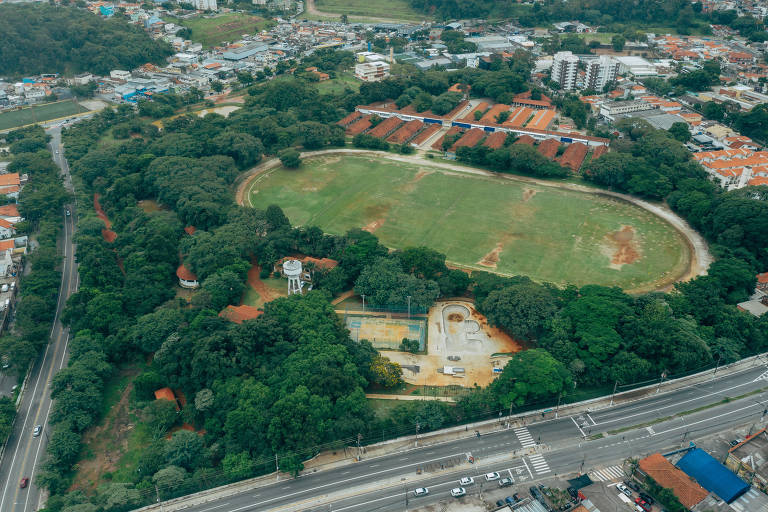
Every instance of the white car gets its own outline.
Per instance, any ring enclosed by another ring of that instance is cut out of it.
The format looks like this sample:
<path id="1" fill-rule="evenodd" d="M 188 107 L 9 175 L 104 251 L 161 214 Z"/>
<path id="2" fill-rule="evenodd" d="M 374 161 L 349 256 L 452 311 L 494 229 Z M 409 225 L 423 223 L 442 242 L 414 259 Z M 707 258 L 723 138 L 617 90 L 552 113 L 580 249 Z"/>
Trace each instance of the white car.
<path id="1" fill-rule="evenodd" d="M 622 483 L 618 483 L 616 486 L 617 489 L 628 497 L 632 497 L 632 491 Z"/>
<path id="2" fill-rule="evenodd" d="M 426 488 L 416 488 L 413 492 L 414 496 L 416 497 L 425 496 L 429 494 L 429 490 Z"/>
<path id="3" fill-rule="evenodd" d="M 462 478 L 461 478 L 459 483 L 463 486 L 466 485 L 471 485 L 474 483 L 474 479 L 471 477 L 464 477 Z"/>
<path id="4" fill-rule="evenodd" d="M 466 490 L 462 487 L 459 487 L 451 489 L 450 494 L 451 492 L 451 496 L 458 498 L 466 495 Z"/>
<path id="5" fill-rule="evenodd" d="M 487 473 L 485 476 L 486 481 L 494 481 L 499 480 L 500 476 L 498 472 L 490 472 L 492 473 Z"/>

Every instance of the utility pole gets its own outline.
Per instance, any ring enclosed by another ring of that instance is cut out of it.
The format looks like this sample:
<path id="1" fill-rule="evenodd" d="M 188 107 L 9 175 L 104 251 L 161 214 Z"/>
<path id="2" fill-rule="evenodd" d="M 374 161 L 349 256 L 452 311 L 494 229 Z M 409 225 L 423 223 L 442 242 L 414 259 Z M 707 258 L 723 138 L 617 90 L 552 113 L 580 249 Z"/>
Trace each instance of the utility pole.
<path id="1" fill-rule="evenodd" d="M 358 461 L 362 460 L 361 459 L 361 446 L 360 442 L 362 437 L 361 433 L 358 433 L 357 438 L 358 457 Z"/>
<path id="2" fill-rule="evenodd" d="M 416 432 L 415 447 L 418 447 L 418 440 L 419 430 L 420 426 L 418 422 L 416 422 L 415 427 Z"/>
<path id="3" fill-rule="evenodd" d="M 661 377 L 656 390 L 656 394 L 658 394 L 660 390 L 661 385 L 663 382 L 666 376 L 666 371 L 664 371 L 663 373 L 662 371 Z"/>
<path id="4" fill-rule="evenodd" d="M 558 400 L 555 412 L 555 417 L 557 420 L 558 416 L 558 413 L 561 400 L 562 393 L 561 391 L 558 395 Z"/>
<path id="5" fill-rule="evenodd" d="M 410 307 L 411 295 L 407 296 L 408 306 L 408 317 L 410 320 L 411 316 Z"/>
<path id="6" fill-rule="evenodd" d="M 275 454 L 276 473 L 276 478 L 278 482 L 279 480 L 279 469 L 278 460 L 278 456 L 279 455 Z"/>
<path id="7" fill-rule="evenodd" d="M 715 377 L 719 368 L 719 364 L 721 360 L 721 356 L 719 353 L 718 356 L 716 363 L 716 367 L 713 374 L 712 379 L 713 381 Z"/>
<path id="8" fill-rule="evenodd" d="M 615 383 L 612 394 L 610 404 L 609 406 L 613 406 L 614 402 L 614 399 L 618 384 L 618 380 L 616 380 Z"/>
<path id="9" fill-rule="evenodd" d="M 363 314 L 365 311 L 365 294 L 362 294 L 362 302 Z"/>
<path id="10" fill-rule="evenodd" d="M 161 512 L 164 510 L 162 502 L 160 498 L 158 486 L 155 483 L 156 494 L 157 498 L 157 502 L 160 506 Z"/>
<path id="11" fill-rule="evenodd" d="M 408 494 L 407 483 L 405 482 L 405 478 L 403 478 L 404 499 L 405 499 L 405 512 L 409 511 L 408 510 Z"/>

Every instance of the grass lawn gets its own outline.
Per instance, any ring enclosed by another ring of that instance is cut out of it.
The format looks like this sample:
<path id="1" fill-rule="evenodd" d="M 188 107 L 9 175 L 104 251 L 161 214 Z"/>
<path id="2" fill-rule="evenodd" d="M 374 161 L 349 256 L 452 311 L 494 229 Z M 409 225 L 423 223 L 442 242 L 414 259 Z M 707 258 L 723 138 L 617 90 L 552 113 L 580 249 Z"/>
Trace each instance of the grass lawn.
<path id="1" fill-rule="evenodd" d="M 404 402 L 396 400 L 378 399 L 374 399 L 368 398 L 368 402 L 374 411 L 377 417 L 381 419 L 387 418 L 391 413 L 393 409 Z"/>
<path id="2" fill-rule="evenodd" d="M 423 20 L 429 17 L 415 11 L 406 0 L 316 0 L 315 5 L 318 11 L 327 13 L 346 14 L 350 17 L 360 16 L 361 17 L 367 17 L 390 18 L 394 20 Z"/>
<path id="3" fill-rule="evenodd" d="M 345 73 L 339 73 L 336 78 L 317 83 L 317 89 L 322 94 L 337 94 L 345 91 L 348 86 L 355 92 L 359 91 L 361 82 L 355 78 L 351 73 L 343 72 Z"/>
<path id="4" fill-rule="evenodd" d="M 417 165 L 370 157 L 329 155 L 305 161 L 298 170 L 273 169 L 253 180 L 247 193 L 248 203 L 259 208 L 279 204 L 294 225 L 316 225 L 330 233 L 341 234 L 357 226 L 373 231 L 386 246 L 393 248 L 424 245 L 446 254 L 448 261 L 462 267 L 510 275 L 523 274 L 537 280 L 557 283 L 615 285 L 633 291 L 647 290 L 671 283 L 687 271 L 690 255 L 683 237 L 666 222 L 643 209 L 602 195 L 570 191 L 493 177 L 472 176 L 443 171 L 425 164 Z"/>
<path id="5" fill-rule="evenodd" d="M 606 33 L 598 32 L 596 33 L 586 33 L 574 34 L 576 35 L 587 42 L 587 43 L 594 40 L 598 41 L 602 44 L 611 44 L 611 40 L 615 33 Z"/>
<path id="6" fill-rule="evenodd" d="M 243 13 L 229 13 L 216 16 L 202 16 L 185 19 L 172 18 L 168 20 L 188 28 L 192 31 L 191 39 L 201 43 L 206 47 L 216 46 L 225 41 L 232 42 L 239 40 L 243 34 L 253 34 L 269 28 L 275 24 L 273 21 Z"/>
<path id="7" fill-rule="evenodd" d="M 260 280 L 270 291 L 273 296 L 280 297 L 287 295 L 287 281 L 279 278 L 268 278 Z M 263 297 L 251 286 L 247 286 L 240 304 L 263 308 L 265 301 Z"/>
<path id="8" fill-rule="evenodd" d="M 38 105 L 17 110 L 0 113 L 0 130 L 8 129 L 64 117 L 88 111 L 74 101 L 67 100 L 57 102 Z"/>

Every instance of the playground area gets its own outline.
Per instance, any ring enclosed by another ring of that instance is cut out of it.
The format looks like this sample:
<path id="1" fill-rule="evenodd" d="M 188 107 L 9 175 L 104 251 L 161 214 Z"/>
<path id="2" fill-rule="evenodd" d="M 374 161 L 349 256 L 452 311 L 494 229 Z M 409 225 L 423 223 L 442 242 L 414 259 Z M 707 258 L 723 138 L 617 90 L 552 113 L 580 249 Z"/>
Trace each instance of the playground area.
<path id="1" fill-rule="evenodd" d="M 454 300 L 445 302 L 438 302 L 429 312 L 427 321 L 428 329 L 426 354 L 412 354 L 405 352 L 388 352 L 384 355 L 403 366 L 403 379 L 408 383 L 431 386 L 455 386 L 472 387 L 476 385 L 485 386 L 492 382 L 513 354 L 523 349 L 521 344 L 499 329 L 489 326 L 486 318 L 475 310 L 474 305 L 467 301 Z"/>
<path id="2" fill-rule="evenodd" d="M 357 341 L 363 339 L 369 340 L 375 348 L 385 350 L 397 350 L 404 338 L 419 341 L 419 351 L 423 352 L 426 347 L 426 318 L 394 318 L 391 313 L 381 313 L 376 316 L 346 315 L 345 323 L 350 332 L 351 338 Z"/>

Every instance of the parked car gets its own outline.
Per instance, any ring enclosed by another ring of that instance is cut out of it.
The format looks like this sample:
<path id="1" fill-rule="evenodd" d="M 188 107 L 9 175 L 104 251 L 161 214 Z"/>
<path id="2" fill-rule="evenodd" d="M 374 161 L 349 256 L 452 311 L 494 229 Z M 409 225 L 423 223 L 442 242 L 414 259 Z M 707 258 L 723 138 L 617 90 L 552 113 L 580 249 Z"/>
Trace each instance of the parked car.
<path id="1" fill-rule="evenodd" d="M 537 487 L 533 486 L 529 488 L 530 495 L 531 494 L 535 500 L 541 501 L 544 499 L 543 495 L 540 490 Z"/>
<path id="2" fill-rule="evenodd" d="M 628 497 L 632 497 L 632 491 L 624 485 L 620 483 L 616 485 L 617 489 Z"/>
<path id="3" fill-rule="evenodd" d="M 503 479 L 499 480 L 499 487 L 507 487 L 513 485 L 514 481 L 510 478 L 501 478 Z"/>
<path id="4" fill-rule="evenodd" d="M 463 486 L 466 485 L 471 485 L 475 482 L 474 481 L 473 477 L 464 477 L 462 478 L 461 478 L 459 483 Z"/>
<path id="5" fill-rule="evenodd" d="M 452 496 L 456 498 L 461 497 L 466 495 L 466 490 L 462 487 L 457 487 L 450 490 L 451 496 Z"/>
<path id="6" fill-rule="evenodd" d="M 413 493 L 415 497 L 425 496 L 429 494 L 429 490 L 427 488 L 421 487 L 423 488 L 416 488 L 413 492 Z"/>
<path id="7" fill-rule="evenodd" d="M 496 505 L 497 507 L 501 507 L 505 506 L 505 502 L 502 500 L 497 500 Z"/>
<path id="8" fill-rule="evenodd" d="M 651 512 L 651 506 L 641 498 L 637 497 L 635 500 L 636 505 L 640 507 L 644 512 Z"/>
<path id="9" fill-rule="evenodd" d="M 655 501 L 651 496 L 643 492 L 640 492 L 639 495 L 643 500 L 652 505 Z"/>
<path id="10" fill-rule="evenodd" d="M 29 483 L 29 478 L 27 477 L 25 477 L 21 479 L 20 484 L 20 488 L 24 489 L 25 488 L 27 487 Z"/>
<path id="11" fill-rule="evenodd" d="M 513 493 L 513 499 L 514 497 L 515 501 L 521 501 L 522 499 L 519 493 L 515 493 L 514 495 Z"/>
<path id="12" fill-rule="evenodd" d="M 33 430 L 33 437 L 39 437 L 42 432 L 42 425 L 36 425 Z"/>
<path id="13" fill-rule="evenodd" d="M 512 505 L 517 501 L 513 498 L 515 497 L 507 496 L 505 499 L 505 503 L 508 505 Z"/>
<path id="14" fill-rule="evenodd" d="M 485 476 L 486 481 L 495 481 L 500 479 L 500 474 L 497 472 L 490 472 L 492 473 L 487 473 Z"/>
<path id="15" fill-rule="evenodd" d="M 577 499 L 578 495 L 578 491 L 573 487 L 568 487 L 567 490 L 569 494 L 573 499 Z"/>
<path id="16" fill-rule="evenodd" d="M 638 492 L 641 490 L 638 484 L 631 480 L 627 480 L 629 481 L 624 481 L 624 485 Z"/>

